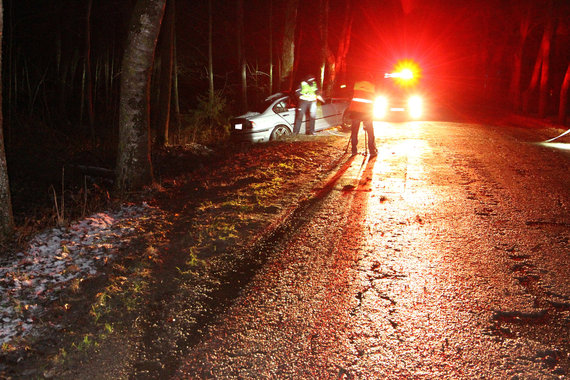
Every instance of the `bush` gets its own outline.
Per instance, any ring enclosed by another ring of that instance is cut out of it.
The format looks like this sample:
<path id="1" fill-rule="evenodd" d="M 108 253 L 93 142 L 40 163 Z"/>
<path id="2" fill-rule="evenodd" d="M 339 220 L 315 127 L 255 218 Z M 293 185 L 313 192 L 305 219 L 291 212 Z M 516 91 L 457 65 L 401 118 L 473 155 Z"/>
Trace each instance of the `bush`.
<path id="1" fill-rule="evenodd" d="M 189 112 L 183 119 L 183 129 L 181 139 L 181 143 L 196 143 L 204 145 L 208 145 L 217 144 L 226 140 L 229 138 L 229 121 L 227 100 L 223 95 L 221 91 L 214 93 L 214 99 L 211 105 L 208 94 L 202 95 L 197 98 L 197 107 Z"/>

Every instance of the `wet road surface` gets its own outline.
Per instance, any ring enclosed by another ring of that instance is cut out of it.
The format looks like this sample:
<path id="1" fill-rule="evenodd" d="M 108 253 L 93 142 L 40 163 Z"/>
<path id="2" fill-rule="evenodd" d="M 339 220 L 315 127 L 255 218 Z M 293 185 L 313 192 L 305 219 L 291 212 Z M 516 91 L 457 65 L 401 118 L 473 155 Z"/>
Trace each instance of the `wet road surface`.
<path id="1" fill-rule="evenodd" d="M 176 376 L 180 378 L 293 378 L 328 379 L 427 378 L 562 378 L 570 376 L 570 159 L 569 153 L 534 143 L 553 136 L 540 136 L 540 131 L 453 123 L 420 122 L 375 124 L 379 156 L 371 159 L 362 155 L 348 158 L 324 188 L 316 189 L 312 206 L 296 217 L 297 232 L 276 244 L 277 248 L 228 310 L 213 322 L 203 340 L 187 353 Z"/>

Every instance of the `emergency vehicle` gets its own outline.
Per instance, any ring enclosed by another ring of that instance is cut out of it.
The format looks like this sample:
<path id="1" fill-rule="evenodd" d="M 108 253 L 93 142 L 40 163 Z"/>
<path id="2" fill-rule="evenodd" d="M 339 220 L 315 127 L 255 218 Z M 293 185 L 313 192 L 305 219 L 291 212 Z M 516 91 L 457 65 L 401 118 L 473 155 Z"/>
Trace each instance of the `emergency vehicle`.
<path id="1" fill-rule="evenodd" d="M 422 118 L 424 114 L 424 97 L 419 85 L 420 73 L 419 67 L 411 61 L 404 61 L 397 64 L 394 71 L 384 73 L 383 77 L 377 84 L 377 96 L 374 103 L 374 120 L 385 120 L 397 118 L 403 118 L 409 120 L 417 120 Z"/>

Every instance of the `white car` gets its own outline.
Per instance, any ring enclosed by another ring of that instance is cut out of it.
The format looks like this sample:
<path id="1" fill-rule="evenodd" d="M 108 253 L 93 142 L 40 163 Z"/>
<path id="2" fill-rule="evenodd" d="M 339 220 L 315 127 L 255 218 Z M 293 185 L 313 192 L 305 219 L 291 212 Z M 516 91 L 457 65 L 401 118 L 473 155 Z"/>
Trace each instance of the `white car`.
<path id="1" fill-rule="evenodd" d="M 285 136 L 292 134 L 294 125 L 296 106 L 291 96 L 283 93 L 278 93 L 269 97 L 253 111 L 232 119 L 231 122 L 231 135 L 233 140 L 240 142 L 266 142 L 272 140 L 277 140 Z M 347 99 L 332 98 L 330 99 L 325 99 L 325 103 L 317 102 L 317 113 L 315 121 L 315 131 L 319 131 L 342 124 L 344 112 L 348 106 L 349 102 Z M 302 122 L 300 133 L 305 135 L 305 117 Z"/>

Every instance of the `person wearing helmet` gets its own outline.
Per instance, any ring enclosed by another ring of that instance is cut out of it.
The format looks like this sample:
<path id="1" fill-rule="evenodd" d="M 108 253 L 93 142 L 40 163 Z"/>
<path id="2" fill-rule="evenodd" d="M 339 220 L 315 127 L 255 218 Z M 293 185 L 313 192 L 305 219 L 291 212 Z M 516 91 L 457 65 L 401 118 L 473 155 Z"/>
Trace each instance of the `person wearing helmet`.
<path id="1" fill-rule="evenodd" d="M 371 157 L 376 156 L 377 154 L 373 125 L 373 107 L 375 96 L 375 86 L 368 80 L 356 81 L 353 88 L 353 95 L 348 108 L 352 120 L 351 131 L 351 137 L 352 155 L 356 155 L 358 151 L 357 147 L 358 143 L 358 135 L 361 122 L 364 126 L 364 129 L 367 134 L 368 139 L 368 150 Z"/>
<path id="2" fill-rule="evenodd" d="M 293 130 L 294 134 L 299 134 L 303 117 L 305 115 L 306 123 L 306 135 L 314 135 L 315 129 L 315 122 L 317 107 L 316 103 L 317 99 L 324 103 L 323 97 L 322 99 L 314 76 L 308 76 L 303 80 L 301 81 L 296 91 L 298 99 L 298 105 L 296 110 L 294 126 Z"/>

